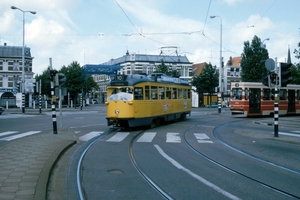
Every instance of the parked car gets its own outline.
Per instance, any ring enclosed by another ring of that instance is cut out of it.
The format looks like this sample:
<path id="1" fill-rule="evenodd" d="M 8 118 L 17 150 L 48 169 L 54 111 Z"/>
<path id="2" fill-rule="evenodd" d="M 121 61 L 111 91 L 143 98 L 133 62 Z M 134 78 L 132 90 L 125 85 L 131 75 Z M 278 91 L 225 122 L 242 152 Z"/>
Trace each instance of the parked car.
<path id="1" fill-rule="evenodd" d="M 4 113 L 4 108 L 2 107 L 0 107 L 0 115 L 1 115 L 3 111 Z"/>
<path id="2" fill-rule="evenodd" d="M 207 108 L 218 108 L 218 104 L 219 103 L 216 102 L 206 105 Z"/>
<path id="3" fill-rule="evenodd" d="M 92 100 L 93 104 L 98 104 L 100 102 L 98 100 L 94 99 Z"/>

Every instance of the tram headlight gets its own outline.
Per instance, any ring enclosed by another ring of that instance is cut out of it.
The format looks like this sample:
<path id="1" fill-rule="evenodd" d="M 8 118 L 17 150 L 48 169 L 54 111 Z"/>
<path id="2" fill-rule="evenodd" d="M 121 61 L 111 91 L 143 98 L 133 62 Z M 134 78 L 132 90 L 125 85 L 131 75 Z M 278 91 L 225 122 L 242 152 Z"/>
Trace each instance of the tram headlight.
<path id="1" fill-rule="evenodd" d="M 118 110 L 119 109 L 115 110 L 115 114 L 117 114 L 117 115 L 121 112 Z"/>

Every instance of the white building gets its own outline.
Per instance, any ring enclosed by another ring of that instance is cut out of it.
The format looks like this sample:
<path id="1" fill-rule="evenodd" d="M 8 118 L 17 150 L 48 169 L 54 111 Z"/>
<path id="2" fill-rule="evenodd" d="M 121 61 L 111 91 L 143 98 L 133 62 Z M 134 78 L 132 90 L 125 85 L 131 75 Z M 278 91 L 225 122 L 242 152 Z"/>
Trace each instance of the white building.
<path id="1" fill-rule="evenodd" d="M 8 46 L 5 42 L 4 45 L 0 45 L 0 106 L 16 106 L 16 96 L 19 91 L 18 85 L 22 85 L 20 83 L 22 79 L 22 67 L 23 69 L 22 60 L 22 46 Z M 34 73 L 32 71 L 32 62 L 33 58 L 31 55 L 30 48 L 25 47 L 24 56 L 25 65 L 24 70 L 25 91 L 26 95 L 25 96 L 25 101 L 27 105 L 31 105 L 32 99 L 33 87 L 32 83 L 34 82 L 33 77 Z"/>

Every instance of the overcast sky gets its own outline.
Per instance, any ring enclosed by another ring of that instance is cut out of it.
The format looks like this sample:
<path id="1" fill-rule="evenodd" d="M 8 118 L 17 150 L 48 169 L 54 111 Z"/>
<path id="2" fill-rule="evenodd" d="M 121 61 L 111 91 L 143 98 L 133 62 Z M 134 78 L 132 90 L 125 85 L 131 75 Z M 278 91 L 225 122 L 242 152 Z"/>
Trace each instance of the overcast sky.
<path id="1" fill-rule="evenodd" d="M 187 56 L 190 62 L 196 63 L 209 62 L 219 67 L 220 48 L 220 27 L 222 18 L 222 52 L 225 64 L 230 57 L 240 56 L 243 51 L 243 43 L 247 40 L 251 42 L 255 34 L 265 43 L 271 58 L 277 57 L 279 63 L 286 61 L 288 48 L 290 46 L 293 63 L 298 62 L 295 58 L 293 52 L 300 40 L 300 11 L 300 0 L 189 0 L 185 1 L 179 0 L 0 0 L 0 44 L 6 43 L 10 46 L 22 46 L 22 12 L 18 10 L 12 10 L 10 6 L 15 6 L 25 11 L 37 11 L 35 15 L 25 13 L 25 45 L 31 48 L 31 53 L 34 58 L 33 63 L 33 72 L 40 74 L 49 66 L 49 60 L 51 56 L 54 69 L 59 69 L 64 65 L 68 65 L 73 61 L 78 61 L 81 65 L 88 64 L 99 64 L 124 55 L 128 49 L 129 53 L 152 54 L 159 54 L 162 47 L 178 47 L 178 54 Z M 163 53 L 174 55 L 174 51 L 163 48 Z M 220 16 L 213 19 L 209 17 L 214 15 Z"/>

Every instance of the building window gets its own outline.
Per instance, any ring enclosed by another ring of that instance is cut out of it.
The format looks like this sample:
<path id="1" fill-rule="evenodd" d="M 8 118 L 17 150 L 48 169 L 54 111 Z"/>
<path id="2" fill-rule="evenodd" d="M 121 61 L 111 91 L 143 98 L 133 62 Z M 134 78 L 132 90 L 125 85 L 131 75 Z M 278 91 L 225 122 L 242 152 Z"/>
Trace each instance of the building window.
<path id="1" fill-rule="evenodd" d="M 14 84 L 14 78 L 12 77 L 8 77 L 8 87 L 12 87 L 14 86 L 13 82 Z"/>
<path id="2" fill-rule="evenodd" d="M 9 62 L 5 61 L 3 63 L 3 69 L 1 70 L 5 71 L 8 71 L 8 63 Z"/>
<path id="3" fill-rule="evenodd" d="M 13 64 L 13 71 L 19 71 L 19 64 L 16 60 Z"/>

